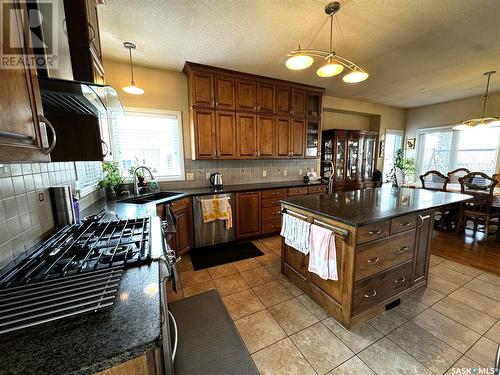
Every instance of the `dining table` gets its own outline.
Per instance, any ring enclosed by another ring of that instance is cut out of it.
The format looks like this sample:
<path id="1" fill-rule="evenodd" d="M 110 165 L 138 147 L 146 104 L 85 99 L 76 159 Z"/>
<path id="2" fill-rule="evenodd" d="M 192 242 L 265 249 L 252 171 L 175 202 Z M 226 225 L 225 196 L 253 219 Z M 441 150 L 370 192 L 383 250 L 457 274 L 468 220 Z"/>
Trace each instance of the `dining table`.
<path id="1" fill-rule="evenodd" d="M 500 186 L 498 186 L 494 188 L 492 205 L 493 207 L 500 208 Z M 448 183 L 445 191 L 449 192 L 460 193 L 461 191 L 461 185 L 458 183 Z M 416 182 L 412 183 L 408 183 L 402 184 L 402 187 L 411 188 L 422 188 L 422 186 L 420 182 Z"/>

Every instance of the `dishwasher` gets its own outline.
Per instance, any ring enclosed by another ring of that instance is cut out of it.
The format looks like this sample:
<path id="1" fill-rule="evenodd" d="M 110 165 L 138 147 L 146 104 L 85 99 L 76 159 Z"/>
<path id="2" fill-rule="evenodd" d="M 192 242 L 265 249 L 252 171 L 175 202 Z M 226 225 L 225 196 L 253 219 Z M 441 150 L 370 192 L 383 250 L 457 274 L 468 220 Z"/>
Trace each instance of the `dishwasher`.
<path id="1" fill-rule="evenodd" d="M 235 205 L 234 194 L 227 194 L 220 194 L 197 196 L 193 197 L 194 228 L 195 236 L 195 247 L 197 248 L 235 241 Z M 229 198 L 229 203 L 232 209 L 233 225 L 231 229 L 226 229 L 224 220 L 215 220 L 204 224 L 201 201 L 205 199 L 213 199 L 215 198 Z"/>

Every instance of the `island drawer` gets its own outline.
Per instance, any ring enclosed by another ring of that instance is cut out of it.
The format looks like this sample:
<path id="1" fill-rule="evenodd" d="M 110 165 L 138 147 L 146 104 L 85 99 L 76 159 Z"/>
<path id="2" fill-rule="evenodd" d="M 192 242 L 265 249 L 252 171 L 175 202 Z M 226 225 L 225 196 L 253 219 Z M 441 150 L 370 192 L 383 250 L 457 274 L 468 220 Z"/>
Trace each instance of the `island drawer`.
<path id="1" fill-rule="evenodd" d="M 363 243 L 385 237 L 389 235 L 390 227 L 390 223 L 387 219 L 387 221 L 383 221 L 372 224 L 365 225 L 358 228 L 357 230 L 356 243 L 358 244 Z"/>
<path id="2" fill-rule="evenodd" d="M 307 195 L 308 193 L 308 187 L 306 186 L 302 187 L 288 188 L 288 194 L 289 196 L 302 195 Z"/>
<path id="3" fill-rule="evenodd" d="M 176 212 L 189 207 L 190 205 L 190 198 L 184 198 L 179 200 L 171 202 L 170 205 L 173 211 Z"/>
<path id="4" fill-rule="evenodd" d="M 266 234 L 278 232 L 281 230 L 281 218 L 277 218 L 279 219 L 263 220 L 262 223 L 261 228 L 261 232 L 262 234 Z"/>
<path id="5" fill-rule="evenodd" d="M 353 307 L 353 315 L 357 315 L 365 310 L 374 306 L 409 288 L 410 284 L 412 267 L 413 262 L 411 261 L 394 268 L 386 271 L 382 273 L 366 279 L 356 282 L 354 286 Z"/>
<path id="6" fill-rule="evenodd" d="M 357 281 L 373 275 L 377 273 L 413 259 L 415 240 L 415 229 L 386 238 L 358 246 L 356 251 L 355 272 L 355 280 Z"/>
<path id="7" fill-rule="evenodd" d="M 267 190 L 262 191 L 262 197 L 263 199 L 270 198 L 279 198 L 281 199 L 286 197 L 287 195 L 287 189 L 285 188 L 281 189 L 277 189 Z"/>
<path id="8" fill-rule="evenodd" d="M 267 207 L 263 207 L 262 210 L 262 220 L 281 219 L 280 212 L 280 206 L 278 205 L 279 206 Z"/>
<path id="9" fill-rule="evenodd" d="M 417 215 L 415 214 L 410 214 L 404 216 L 398 217 L 391 220 L 391 226 L 390 231 L 391 235 L 412 229 L 416 228 L 417 224 Z"/>
<path id="10" fill-rule="evenodd" d="M 316 186 L 309 186 L 308 189 L 308 193 L 311 194 L 322 194 L 327 192 L 327 186 L 325 185 L 318 185 Z"/>
<path id="11" fill-rule="evenodd" d="M 280 200 L 283 198 L 279 198 L 273 197 L 275 198 L 263 198 L 262 201 L 262 208 L 277 207 L 275 206 L 280 207 Z"/>

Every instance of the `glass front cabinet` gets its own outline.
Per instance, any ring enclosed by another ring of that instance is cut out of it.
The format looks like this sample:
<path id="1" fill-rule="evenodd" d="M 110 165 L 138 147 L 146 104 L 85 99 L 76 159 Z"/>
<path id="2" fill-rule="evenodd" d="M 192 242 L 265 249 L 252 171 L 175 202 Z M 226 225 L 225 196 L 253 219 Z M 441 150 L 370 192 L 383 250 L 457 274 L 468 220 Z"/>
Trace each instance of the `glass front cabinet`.
<path id="1" fill-rule="evenodd" d="M 327 163 L 321 163 L 321 177 L 329 177 L 333 172 L 335 190 L 353 190 L 373 186 L 372 178 L 375 167 L 376 157 L 376 149 L 378 133 L 370 131 L 357 131 L 333 129 L 322 132 L 321 156 L 324 161 L 333 160 L 334 172 L 331 171 L 331 164 Z"/>

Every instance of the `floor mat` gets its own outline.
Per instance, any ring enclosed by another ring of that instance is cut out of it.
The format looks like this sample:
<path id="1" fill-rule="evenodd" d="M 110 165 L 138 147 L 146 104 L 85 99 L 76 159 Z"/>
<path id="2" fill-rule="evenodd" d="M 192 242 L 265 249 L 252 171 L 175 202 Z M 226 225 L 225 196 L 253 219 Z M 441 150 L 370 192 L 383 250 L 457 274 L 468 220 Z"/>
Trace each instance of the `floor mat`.
<path id="1" fill-rule="evenodd" d="M 244 242 L 242 243 L 235 243 L 221 244 L 200 248 L 192 249 L 190 255 L 194 270 L 199 270 L 233 262 L 263 255 L 265 254 L 260 250 L 251 242 Z"/>

